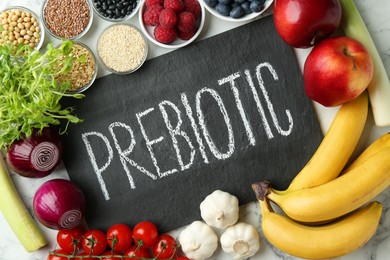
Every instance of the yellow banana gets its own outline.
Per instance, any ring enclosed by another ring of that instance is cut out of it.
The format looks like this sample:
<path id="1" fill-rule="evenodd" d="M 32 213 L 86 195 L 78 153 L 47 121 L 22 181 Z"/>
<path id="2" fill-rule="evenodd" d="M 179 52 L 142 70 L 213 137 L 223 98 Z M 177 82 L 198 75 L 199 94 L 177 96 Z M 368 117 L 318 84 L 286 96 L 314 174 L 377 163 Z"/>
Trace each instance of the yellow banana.
<path id="1" fill-rule="evenodd" d="M 382 211 L 382 205 L 378 202 L 372 202 L 356 211 L 342 218 L 331 223 L 319 226 L 305 226 L 274 212 L 265 197 L 265 200 L 259 200 L 262 214 L 262 229 L 267 240 L 276 247 L 285 252 L 296 257 L 314 259 L 320 259 L 338 257 L 354 251 L 364 245 L 374 234 L 378 226 Z"/>
<path id="2" fill-rule="evenodd" d="M 325 135 L 323 140 L 310 160 L 296 176 L 290 184 L 287 190 L 283 191 L 274 191 L 280 193 L 284 193 L 301 189 L 313 187 L 320 185 L 336 178 L 345 166 L 356 147 L 365 125 L 368 112 L 368 97 L 365 91 L 361 95 L 352 101 L 342 105 L 336 114 L 329 129 Z"/>
<path id="3" fill-rule="evenodd" d="M 373 155 L 359 166 L 349 171 L 349 172 L 327 183 L 311 188 L 303 189 L 283 194 L 277 194 L 270 188 L 263 187 L 262 193 L 279 206 L 292 219 L 303 222 L 319 222 L 334 219 L 350 212 L 360 207 L 375 197 L 389 186 L 390 182 L 390 147 L 387 147 Z"/>
<path id="4" fill-rule="evenodd" d="M 360 165 L 366 160 L 376 153 L 384 148 L 389 147 L 390 147 L 390 132 L 384 134 L 377 139 L 372 143 L 347 167 L 342 171 L 341 175 Z"/>

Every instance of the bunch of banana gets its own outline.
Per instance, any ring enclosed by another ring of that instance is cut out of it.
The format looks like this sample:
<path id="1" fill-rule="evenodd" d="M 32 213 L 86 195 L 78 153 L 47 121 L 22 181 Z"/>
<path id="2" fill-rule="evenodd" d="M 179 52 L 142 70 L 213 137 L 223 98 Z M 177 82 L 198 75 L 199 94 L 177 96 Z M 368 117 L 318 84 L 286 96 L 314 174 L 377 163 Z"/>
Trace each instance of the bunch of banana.
<path id="1" fill-rule="evenodd" d="M 270 206 L 267 197 L 263 200 L 259 200 L 262 214 L 262 229 L 268 241 L 276 247 L 291 255 L 303 258 L 316 259 L 322 259 L 331 258 L 347 254 L 364 245 L 374 234 L 378 226 L 382 210 L 382 205 L 377 202 L 371 202 L 366 206 L 334 222 L 317 226 L 309 226 L 301 224 L 274 212 Z"/>
<path id="2" fill-rule="evenodd" d="M 337 257 L 353 251 L 365 244 L 373 235 L 378 226 L 382 210 L 381 204 L 377 202 L 369 202 L 390 185 L 390 132 L 379 138 L 364 150 L 350 165 L 346 166 L 349 158 L 354 150 L 364 128 L 368 106 L 367 95 L 362 95 L 357 99 L 344 105 L 340 109 L 323 141 L 310 161 L 297 175 L 287 189 L 283 191 L 272 189 L 271 185 L 266 181 L 254 183 L 252 187 L 260 204 L 262 212 L 262 228 L 267 239 L 275 246 L 285 252 L 298 257 L 316 259 Z M 277 204 L 286 216 L 274 212 L 271 207 L 269 201 Z M 343 118 L 344 123 L 338 119 L 347 113 L 355 116 Z M 346 152 L 345 145 L 348 147 Z"/>
<path id="3" fill-rule="evenodd" d="M 286 193 L 304 188 L 314 187 L 327 182 L 337 177 L 345 166 L 355 149 L 365 126 L 368 112 L 368 95 L 364 91 L 360 96 L 352 101 L 342 105 L 336 114 L 324 138 L 316 151 L 310 160 L 296 176 L 285 191 L 279 191 L 282 193 Z"/>

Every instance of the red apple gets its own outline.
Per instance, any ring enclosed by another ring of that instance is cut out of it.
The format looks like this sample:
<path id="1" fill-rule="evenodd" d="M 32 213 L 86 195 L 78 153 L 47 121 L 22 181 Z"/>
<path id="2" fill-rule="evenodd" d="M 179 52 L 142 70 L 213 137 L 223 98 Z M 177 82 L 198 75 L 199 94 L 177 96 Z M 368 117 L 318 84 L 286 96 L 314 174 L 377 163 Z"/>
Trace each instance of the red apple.
<path id="1" fill-rule="evenodd" d="M 371 56 L 365 47 L 358 41 L 345 36 L 339 36 L 326 39 L 321 42 L 312 49 L 307 58 L 304 65 L 304 88 L 308 97 L 327 107 L 340 105 L 352 100 L 358 96 L 366 89 L 372 78 L 374 69 Z"/>
<path id="2" fill-rule="evenodd" d="M 296 48 L 306 48 L 314 45 L 334 33 L 340 24 L 342 12 L 341 6 L 338 0 L 275 0 L 274 7 L 273 16 L 276 29 L 281 38 L 288 44 Z"/>

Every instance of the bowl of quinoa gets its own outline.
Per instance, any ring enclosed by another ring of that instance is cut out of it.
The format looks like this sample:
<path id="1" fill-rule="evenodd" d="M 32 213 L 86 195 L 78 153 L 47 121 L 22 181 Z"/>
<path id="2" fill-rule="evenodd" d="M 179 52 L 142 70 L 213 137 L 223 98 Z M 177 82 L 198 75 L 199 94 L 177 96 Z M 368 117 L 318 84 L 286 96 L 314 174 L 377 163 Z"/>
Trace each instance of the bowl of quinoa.
<path id="1" fill-rule="evenodd" d="M 54 37 L 60 39 L 76 40 L 85 35 L 92 25 L 93 17 L 93 10 L 89 1 L 87 0 L 45 0 L 42 6 L 42 17 L 43 23 L 48 32 Z"/>
<path id="2" fill-rule="evenodd" d="M 96 78 L 98 72 L 98 68 L 95 56 L 91 49 L 86 45 L 80 42 L 74 41 L 70 55 L 76 59 L 73 61 L 71 70 L 65 74 L 60 74 L 56 79 L 56 81 L 61 82 L 69 82 L 70 86 L 67 92 L 70 93 L 79 93 L 83 92 L 88 89 L 92 85 Z"/>
<path id="3" fill-rule="evenodd" d="M 116 74 L 128 74 L 134 72 L 140 68 L 147 58 L 148 50 L 148 45 L 144 36 L 140 30 L 133 25 L 125 24 L 115 24 L 107 27 L 99 36 L 97 43 L 97 56 L 105 68 L 109 71 Z"/>
<path id="4" fill-rule="evenodd" d="M 19 44 L 24 44 L 28 45 L 32 48 L 38 50 L 42 47 L 44 40 L 44 29 L 42 21 L 39 18 L 34 12 L 26 8 L 19 6 L 12 6 L 0 11 L 0 24 L 2 28 L 0 40 L 0 44 L 6 43 L 10 43 L 16 46 Z"/>

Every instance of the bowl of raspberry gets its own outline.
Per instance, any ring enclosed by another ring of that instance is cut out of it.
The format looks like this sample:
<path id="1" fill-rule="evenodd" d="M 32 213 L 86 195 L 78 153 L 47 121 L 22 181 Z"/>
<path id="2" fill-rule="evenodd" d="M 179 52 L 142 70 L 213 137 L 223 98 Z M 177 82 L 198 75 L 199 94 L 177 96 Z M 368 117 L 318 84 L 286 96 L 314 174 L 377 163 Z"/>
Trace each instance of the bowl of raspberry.
<path id="1" fill-rule="evenodd" d="M 241 22 L 253 20 L 260 17 L 273 4 L 274 0 L 199 0 L 205 8 L 209 12 L 213 15 L 225 21 L 234 22 Z"/>
<path id="2" fill-rule="evenodd" d="M 140 6 L 139 17 L 140 26 L 147 38 L 156 45 L 164 48 L 173 49 L 184 47 L 194 41 L 199 35 L 204 25 L 205 17 L 205 8 L 198 2 L 204 0 L 143 0 Z"/>

